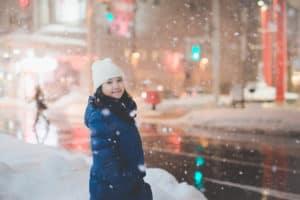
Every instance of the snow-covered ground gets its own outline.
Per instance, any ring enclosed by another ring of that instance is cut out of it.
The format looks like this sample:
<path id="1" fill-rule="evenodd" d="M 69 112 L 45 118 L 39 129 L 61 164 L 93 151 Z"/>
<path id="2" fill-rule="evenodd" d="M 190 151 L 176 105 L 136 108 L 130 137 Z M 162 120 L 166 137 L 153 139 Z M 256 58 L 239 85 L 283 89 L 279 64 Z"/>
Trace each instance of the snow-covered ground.
<path id="1" fill-rule="evenodd" d="M 0 199 L 7 200 L 83 200 L 89 198 L 88 189 L 88 176 L 91 158 L 81 154 L 68 152 L 64 150 L 36 144 L 26 144 L 10 136 L 0 134 L 0 149 L 1 153 L 0 162 Z M 164 200 L 168 199 L 179 200 L 202 200 L 206 199 L 204 195 L 194 187 L 184 182 L 180 183 L 170 174 L 166 170 L 155 168 L 147 169 L 147 175 L 145 179 L 151 185 L 153 192 L 154 200 Z"/>

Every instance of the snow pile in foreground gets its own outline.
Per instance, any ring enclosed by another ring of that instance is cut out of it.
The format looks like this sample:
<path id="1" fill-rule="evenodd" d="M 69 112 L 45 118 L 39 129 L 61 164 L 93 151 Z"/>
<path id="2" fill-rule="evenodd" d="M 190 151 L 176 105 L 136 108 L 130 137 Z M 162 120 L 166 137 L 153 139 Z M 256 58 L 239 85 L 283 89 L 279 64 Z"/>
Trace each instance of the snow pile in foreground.
<path id="1" fill-rule="evenodd" d="M 153 196 L 154 200 L 202 200 L 206 199 L 204 195 L 194 187 L 190 185 L 189 186 L 186 182 L 178 183 L 176 179 L 176 178 L 166 171 L 162 169 L 158 168 L 151 168 L 147 169 L 147 175 L 145 179 L 146 182 L 150 183 L 153 192 Z"/>
<path id="2" fill-rule="evenodd" d="M 0 199 L 11 200 L 65 200 L 81 200 L 88 199 L 88 177 L 90 164 L 90 159 L 83 155 L 79 154 L 72 154 L 61 149 L 57 149 L 41 145 L 26 144 L 11 137 L 6 135 L 0 135 L 0 149 L 1 153 L 0 162 Z M 203 194 L 191 186 L 185 183 L 178 183 L 172 175 L 161 169 L 148 169 L 145 180 L 150 183 L 153 191 L 154 200 L 163 200 L 167 199 L 180 200 L 199 200 L 206 199 Z"/>

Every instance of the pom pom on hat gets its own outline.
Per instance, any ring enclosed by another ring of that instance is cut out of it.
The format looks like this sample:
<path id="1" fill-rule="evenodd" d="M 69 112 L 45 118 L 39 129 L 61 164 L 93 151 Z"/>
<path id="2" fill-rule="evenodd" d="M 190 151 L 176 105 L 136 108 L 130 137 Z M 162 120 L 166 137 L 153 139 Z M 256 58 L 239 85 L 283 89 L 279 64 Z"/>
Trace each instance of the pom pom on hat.
<path id="1" fill-rule="evenodd" d="M 110 58 L 106 58 L 102 60 L 96 60 L 92 65 L 92 70 L 93 88 L 94 93 L 97 89 L 99 87 L 109 79 L 116 77 L 120 77 L 124 78 L 124 74 L 120 67 L 113 63 L 111 59 Z"/>

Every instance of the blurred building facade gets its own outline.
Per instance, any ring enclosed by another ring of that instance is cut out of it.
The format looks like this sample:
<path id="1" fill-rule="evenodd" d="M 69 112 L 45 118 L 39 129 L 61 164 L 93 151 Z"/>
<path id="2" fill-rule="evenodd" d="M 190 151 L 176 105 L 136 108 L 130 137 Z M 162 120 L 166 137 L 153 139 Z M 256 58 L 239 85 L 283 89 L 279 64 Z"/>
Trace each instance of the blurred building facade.
<path id="1" fill-rule="evenodd" d="M 87 72 L 89 61 L 87 55 L 99 58 L 111 57 L 128 72 L 130 85 L 133 90 L 141 91 L 147 88 L 161 86 L 168 90 L 180 91 L 185 88 L 197 86 L 202 87 L 211 93 L 213 82 L 213 70 L 212 61 L 216 58 L 212 51 L 213 33 L 216 29 L 220 31 L 220 89 L 222 93 L 228 93 L 233 84 L 256 80 L 262 64 L 262 45 L 260 17 L 260 8 L 258 1 L 246 0 L 226 0 L 218 1 L 220 8 L 219 27 L 215 27 L 213 20 L 213 1 L 201 0 L 107 0 L 100 1 L 90 0 L 24 0 L 16 1 L 0 0 L 0 14 L 1 54 L 4 55 L 1 61 L 2 68 L 7 71 L 8 65 L 13 65 L 22 55 L 14 56 L 13 52 L 15 48 L 23 50 L 34 49 L 35 54 L 41 57 L 50 55 L 59 62 L 57 74 L 61 74 L 60 81 L 66 82 L 68 74 L 76 74 L 77 80 L 73 82 L 87 88 Z M 299 62 L 300 54 L 300 13 L 296 1 L 287 1 L 287 35 L 288 43 L 289 89 L 296 90 L 300 88 Z M 192 46 L 200 46 L 199 58 L 192 59 Z M 89 10 L 92 14 L 90 18 L 86 17 Z M 65 66 L 69 66 L 72 73 L 67 70 Z M 269 6 L 273 1 L 265 1 Z"/>
<path id="2" fill-rule="evenodd" d="M 143 81 L 149 79 L 157 85 L 161 84 L 171 90 L 185 87 L 198 86 L 206 87 L 211 92 L 212 80 L 212 67 L 211 62 L 214 58 L 212 54 L 212 47 L 214 26 L 212 20 L 212 1 L 200 0 L 196 1 L 167 0 L 153 1 L 137 1 L 135 14 L 136 18 L 133 29 L 135 37 L 134 41 L 129 37 L 117 35 L 109 31 L 110 27 L 109 23 L 105 18 L 109 4 L 99 5 L 102 9 L 95 17 L 95 35 L 93 39 L 97 45 L 95 50 L 98 55 L 114 57 L 121 63 L 127 65 L 126 69 L 131 69 L 134 76 L 133 78 L 137 85 L 142 85 Z M 232 80 L 239 81 L 242 73 L 248 75 L 242 78 L 253 79 L 255 73 L 260 54 L 252 49 L 258 48 L 259 40 L 259 21 L 258 16 L 259 9 L 255 1 L 241 1 L 237 0 L 233 1 L 220 1 L 221 12 L 220 13 L 220 25 L 219 29 L 222 34 L 220 40 L 221 58 L 220 65 L 221 83 L 222 91 L 226 92 L 229 88 Z M 191 49 L 193 45 L 199 45 L 201 49 L 201 55 L 199 60 L 194 61 L 190 59 L 191 53 Z M 133 63 L 131 55 L 132 52 L 138 52 L 138 60 Z M 247 15 L 246 21 L 242 25 L 240 18 L 246 11 Z M 244 47 L 240 45 L 242 39 L 245 39 L 249 45 Z M 244 59 L 241 55 L 242 51 L 247 59 Z M 205 64 L 201 62 L 203 58 L 206 60 Z M 240 48 L 245 48 L 243 52 Z"/>
<path id="3" fill-rule="evenodd" d="M 156 1 L 150 0 L 136 1 L 135 20 L 128 29 L 128 33 L 115 33 L 106 17 L 107 13 L 113 13 L 114 4 L 123 4 L 128 1 L 119 0 L 112 3 L 99 4 L 93 19 L 93 34 L 94 52 L 101 57 L 112 57 L 129 71 L 136 86 L 141 87 L 145 81 L 151 80 L 154 85 L 162 85 L 169 90 L 177 90 L 185 87 L 200 86 L 212 91 L 213 74 L 212 62 L 215 58 L 212 51 L 212 45 L 214 41 L 212 34 L 216 28 L 220 30 L 220 91 L 227 94 L 234 83 L 245 83 L 249 81 L 254 81 L 260 78 L 262 69 L 262 53 L 263 47 L 262 42 L 261 13 L 261 7 L 257 1 L 241 0 L 225 0 L 219 1 L 220 7 L 220 27 L 215 27 L 212 20 L 214 14 L 211 1 L 201 0 L 197 1 L 165 0 Z M 290 73 L 288 77 L 290 85 L 289 89 L 295 89 L 297 85 L 293 76 L 297 70 L 299 54 L 299 30 L 299 5 L 293 1 L 287 1 L 287 23 L 289 59 L 288 60 Z M 201 58 L 195 62 L 190 59 L 192 45 L 199 45 L 201 49 Z M 272 7 L 272 1 L 265 1 L 265 5 Z"/>

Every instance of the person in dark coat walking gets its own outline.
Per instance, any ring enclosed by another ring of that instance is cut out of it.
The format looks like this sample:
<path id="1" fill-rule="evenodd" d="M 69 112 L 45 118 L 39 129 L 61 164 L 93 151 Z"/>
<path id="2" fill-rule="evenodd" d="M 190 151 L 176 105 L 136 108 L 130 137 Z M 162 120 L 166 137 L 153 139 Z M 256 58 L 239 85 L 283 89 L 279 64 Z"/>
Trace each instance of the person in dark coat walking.
<path id="1" fill-rule="evenodd" d="M 96 61 L 92 65 L 92 72 L 94 91 L 94 95 L 89 98 L 87 107 L 85 113 L 85 125 L 90 129 L 91 146 L 93 161 L 90 171 L 89 188 L 90 196 L 90 200 L 153 200 L 151 186 L 142 179 L 145 177 L 144 154 L 142 144 L 138 129 L 135 124 L 135 119 L 137 106 L 131 96 L 127 93 L 124 83 L 124 75 L 121 69 L 108 58 Z"/>

